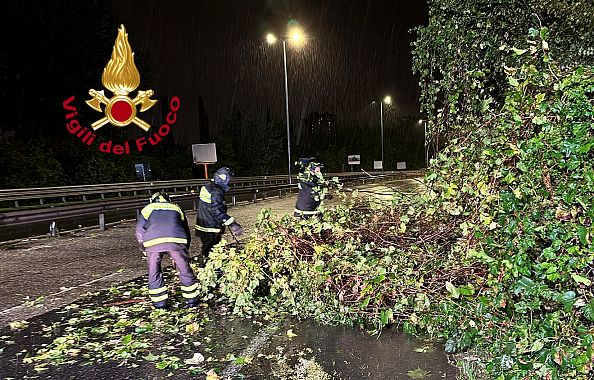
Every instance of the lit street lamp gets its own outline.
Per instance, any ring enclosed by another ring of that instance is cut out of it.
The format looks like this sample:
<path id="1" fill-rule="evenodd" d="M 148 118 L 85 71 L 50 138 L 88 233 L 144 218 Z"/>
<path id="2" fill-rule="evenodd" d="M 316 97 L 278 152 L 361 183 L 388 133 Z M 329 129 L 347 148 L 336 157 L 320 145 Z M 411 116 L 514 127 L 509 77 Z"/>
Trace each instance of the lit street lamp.
<path id="1" fill-rule="evenodd" d="M 392 101 L 390 96 L 386 96 L 382 102 L 380 102 L 380 110 L 381 120 L 380 118 L 381 124 L 381 153 L 382 171 L 386 170 L 385 169 L 384 162 L 384 137 L 383 116 L 383 104 L 391 105 Z"/>
<path id="2" fill-rule="evenodd" d="M 291 30 L 289 36 L 281 37 L 283 45 L 283 56 L 284 72 L 285 94 L 286 116 L 287 140 L 288 164 L 288 170 L 289 184 L 292 184 L 291 167 L 291 154 L 290 131 L 289 115 L 288 92 L 287 60 L 286 55 L 286 41 L 289 40 L 295 42 L 299 42 L 303 40 L 303 34 L 300 29 L 294 28 L 296 29 Z M 277 41 L 277 37 L 273 33 L 268 33 L 266 37 L 267 43 L 271 45 Z"/>
<path id="3" fill-rule="evenodd" d="M 421 119 L 419 119 L 418 123 L 424 125 L 424 148 L 426 168 L 428 168 L 428 164 L 429 158 L 428 160 L 427 133 L 427 120 Z"/>

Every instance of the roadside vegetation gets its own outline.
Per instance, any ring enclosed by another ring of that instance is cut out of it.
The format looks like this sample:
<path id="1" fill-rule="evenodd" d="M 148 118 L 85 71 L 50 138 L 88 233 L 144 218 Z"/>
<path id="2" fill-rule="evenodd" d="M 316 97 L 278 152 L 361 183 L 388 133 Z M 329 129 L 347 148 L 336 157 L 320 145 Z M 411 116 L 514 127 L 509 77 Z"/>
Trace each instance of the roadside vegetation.
<path id="1" fill-rule="evenodd" d="M 298 222 L 288 217 L 276 222 L 263 211 L 256 236 L 242 247 L 215 251 L 202 277 L 205 296 L 222 297 L 233 304 L 235 313 L 256 314 L 280 311 L 325 323 L 358 325 L 377 331 L 387 325 L 398 325 L 411 334 L 430 334 L 443 340 L 448 353 L 463 353 L 461 365 L 465 378 L 512 379 L 590 379 L 593 375 L 594 326 L 592 218 L 594 171 L 592 164 L 594 97 L 594 72 L 588 61 L 587 38 L 591 33 L 592 6 L 581 2 L 577 8 L 561 2 L 514 2 L 445 0 L 432 2 L 430 25 L 419 29 L 415 48 L 416 68 L 424 88 L 423 106 L 429 117 L 434 148 L 438 151 L 425 178 L 426 193 L 410 196 L 396 194 L 389 207 L 355 197 L 351 204 L 326 211 L 323 221 Z"/>

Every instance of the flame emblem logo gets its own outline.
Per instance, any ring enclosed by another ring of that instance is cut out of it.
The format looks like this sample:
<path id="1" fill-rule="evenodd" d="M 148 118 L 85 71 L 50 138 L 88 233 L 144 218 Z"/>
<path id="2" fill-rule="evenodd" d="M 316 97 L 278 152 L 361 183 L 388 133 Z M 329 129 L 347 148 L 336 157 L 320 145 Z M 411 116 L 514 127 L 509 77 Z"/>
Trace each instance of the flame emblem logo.
<path id="1" fill-rule="evenodd" d="M 102 74 L 102 85 L 115 95 L 111 98 L 106 98 L 104 91 L 88 90 L 92 98 L 85 102 L 93 109 L 106 115 L 90 125 L 95 131 L 108 123 L 118 127 L 124 127 L 132 123 L 147 132 L 152 126 L 137 116 L 137 106 L 140 105 L 140 113 L 149 109 L 158 101 L 149 98 L 154 95 L 154 91 L 149 89 L 145 91 L 139 90 L 135 98 L 131 99 L 128 95 L 140 85 L 140 74 L 134 63 L 134 54 L 128 41 L 128 37 L 124 25 L 120 25 L 111 57 Z M 102 103 L 106 108 L 101 108 Z"/>

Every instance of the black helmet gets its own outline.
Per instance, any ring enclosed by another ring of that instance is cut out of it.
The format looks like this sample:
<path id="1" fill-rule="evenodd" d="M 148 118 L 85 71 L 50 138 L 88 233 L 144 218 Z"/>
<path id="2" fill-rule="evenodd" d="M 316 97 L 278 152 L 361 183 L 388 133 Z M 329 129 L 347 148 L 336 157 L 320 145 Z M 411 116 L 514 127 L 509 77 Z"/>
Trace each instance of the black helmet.
<path id="1" fill-rule="evenodd" d="M 222 167 L 217 170 L 214 174 L 213 181 L 218 185 L 225 189 L 228 189 L 229 185 L 229 183 L 234 176 L 234 173 L 227 167 Z"/>
<path id="2" fill-rule="evenodd" d="M 323 168 L 324 166 L 319 161 L 316 157 L 309 157 L 305 158 L 299 158 L 299 161 L 295 164 L 297 164 L 301 172 L 305 172 L 309 170 L 310 172 L 314 173 L 316 168 L 324 169 Z"/>
<path id="3" fill-rule="evenodd" d="M 160 190 L 162 191 L 158 191 L 153 194 L 150 199 L 150 203 L 159 202 L 171 202 L 169 195 L 164 191 Z"/>

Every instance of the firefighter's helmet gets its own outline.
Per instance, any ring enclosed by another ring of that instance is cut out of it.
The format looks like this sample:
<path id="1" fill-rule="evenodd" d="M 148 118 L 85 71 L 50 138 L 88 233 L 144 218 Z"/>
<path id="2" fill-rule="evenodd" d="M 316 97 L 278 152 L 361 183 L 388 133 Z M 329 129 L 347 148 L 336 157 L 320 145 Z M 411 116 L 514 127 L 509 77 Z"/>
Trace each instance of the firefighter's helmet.
<path id="1" fill-rule="evenodd" d="M 216 184 L 224 188 L 224 189 L 228 189 L 229 185 L 229 183 L 234 176 L 234 173 L 227 167 L 221 167 L 214 173 L 214 177 L 213 179 Z"/>
<path id="2" fill-rule="evenodd" d="M 158 191 L 152 195 L 150 199 L 150 203 L 159 202 L 171 202 L 169 195 L 164 191 L 160 190 L 162 191 Z"/>

